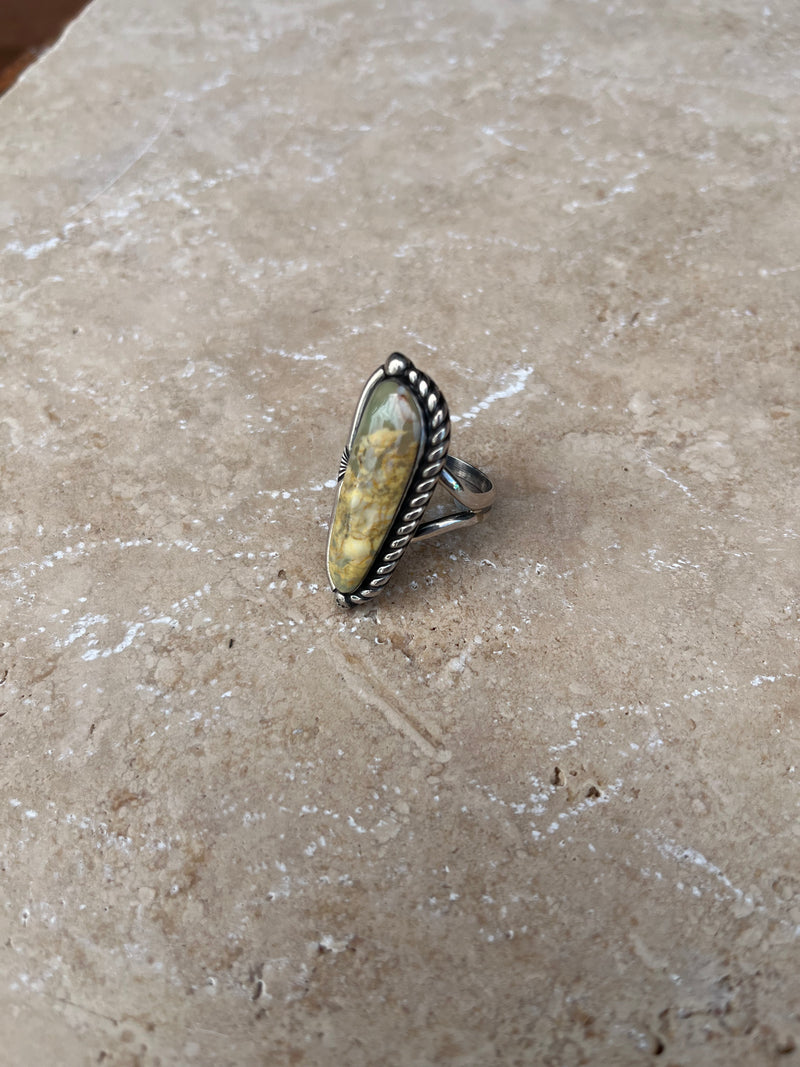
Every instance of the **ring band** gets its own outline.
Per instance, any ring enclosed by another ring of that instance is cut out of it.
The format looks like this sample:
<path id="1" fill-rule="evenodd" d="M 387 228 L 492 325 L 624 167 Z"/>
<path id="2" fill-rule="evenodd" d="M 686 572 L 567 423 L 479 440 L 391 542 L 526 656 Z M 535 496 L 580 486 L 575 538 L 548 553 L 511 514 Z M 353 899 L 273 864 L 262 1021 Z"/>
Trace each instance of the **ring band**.
<path id="1" fill-rule="evenodd" d="M 482 521 L 494 503 L 495 490 L 490 479 L 470 463 L 449 455 L 450 419 L 446 401 L 432 380 L 400 353 L 393 353 L 366 383 L 360 397 L 340 463 L 328 541 L 327 568 L 330 584 L 340 605 L 353 606 L 374 598 L 389 580 L 408 544 Z M 422 523 L 423 514 L 438 483 L 462 506 L 462 510 Z"/>
<path id="2" fill-rule="evenodd" d="M 432 538 L 457 527 L 462 528 L 473 525 L 483 520 L 494 503 L 495 489 L 490 479 L 482 472 L 471 464 L 448 454 L 439 477 L 439 482 L 466 510 L 423 523 L 418 528 L 412 540 L 419 542 Z"/>

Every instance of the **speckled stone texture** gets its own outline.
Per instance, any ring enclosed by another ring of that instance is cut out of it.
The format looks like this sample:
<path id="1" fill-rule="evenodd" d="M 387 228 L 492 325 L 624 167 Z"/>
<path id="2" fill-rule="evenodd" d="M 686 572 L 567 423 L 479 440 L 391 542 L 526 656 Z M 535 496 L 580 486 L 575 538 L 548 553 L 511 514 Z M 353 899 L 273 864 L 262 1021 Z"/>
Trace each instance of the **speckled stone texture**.
<path id="1" fill-rule="evenodd" d="M 0 1041 L 6 1064 L 219 1065 L 767 1065 L 800 1061 L 800 912 L 798 420 L 800 191 L 799 10 L 795 3 L 586 2 L 99 0 L 0 103 L 2 552 Z M 498 484 L 498 506 L 483 525 L 409 551 L 384 595 L 367 610 L 341 611 L 325 583 L 326 528 L 341 445 L 363 380 L 395 348 L 435 377 L 454 414 L 452 451 L 482 466 Z"/>
<path id="2" fill-rule="evenodd" d="M 377 557 L 401 506 L 417 463 L 423 436 L 422 410 L 410 387 L 396 380 L 384 379 L 372 388 L 353 432 L 352 449 L 347 445 L 341 461 L 347 465 L 335 496 L 327 555 L 328 574 L 333 589 L 346 593 L 354 592 L 363 581 Z M 440 431 L 445 440 L 439 447 L 442 451 L 428 483 L 427 494 L 438 487 L 438 473 L 442 464 L 448 428 L 445 424 Z M 402 548 L 406 547 L 410 534 L 406 533 Z"/>

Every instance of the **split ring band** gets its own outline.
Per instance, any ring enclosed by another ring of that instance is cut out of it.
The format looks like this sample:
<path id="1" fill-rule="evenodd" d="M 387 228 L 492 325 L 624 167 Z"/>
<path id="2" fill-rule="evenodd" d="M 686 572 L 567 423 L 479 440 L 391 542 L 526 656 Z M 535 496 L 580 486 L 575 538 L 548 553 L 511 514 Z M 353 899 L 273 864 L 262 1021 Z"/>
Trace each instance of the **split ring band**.
<path id="1" fill-rule="evenodd" d="M 329 581 L 339 603 L 345 606 L 359 605 L 375 597 L 386 584 L 411 541 L 421 541 L 482 521 L 494 503 L 495 490 L 489 477 L 471 464 L 448 454 L 450 439 L 450 420 L 446 401 L 432 380 L 400 353 L 393 353 L 368 380 L 363 389 L 341 459 L 328 541 L 327 566 Z M 462 506 L 463 510 L 424 522 L 423 514 L 438 483 Z"/>

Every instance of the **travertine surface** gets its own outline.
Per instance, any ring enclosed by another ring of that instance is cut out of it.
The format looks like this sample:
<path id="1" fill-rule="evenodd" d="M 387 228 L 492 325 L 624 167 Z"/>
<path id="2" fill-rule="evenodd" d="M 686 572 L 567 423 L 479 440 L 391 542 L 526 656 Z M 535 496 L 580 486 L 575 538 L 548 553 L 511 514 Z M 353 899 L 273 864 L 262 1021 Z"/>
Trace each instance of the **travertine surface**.
<path id="1" fill-rule="evenodd" d="M 800 912 L 798 420 L 800 189 L 797 4 L 619 2 L 99 0 L 0 103 L 2 551 L 0 1040 L 6 1064 L 211 1065 L 791 1064 L 800 1058 Z M 485 467 L 498 484 L 499 506 L 484 525 L 409 552 L 386 594 L 367 611 L 342 613 L 325 586 L 325 534 L 338 458 L 361 382 L 394 349 L 404 350 L 442 386 L 454 414 L 453 451 Z"/>

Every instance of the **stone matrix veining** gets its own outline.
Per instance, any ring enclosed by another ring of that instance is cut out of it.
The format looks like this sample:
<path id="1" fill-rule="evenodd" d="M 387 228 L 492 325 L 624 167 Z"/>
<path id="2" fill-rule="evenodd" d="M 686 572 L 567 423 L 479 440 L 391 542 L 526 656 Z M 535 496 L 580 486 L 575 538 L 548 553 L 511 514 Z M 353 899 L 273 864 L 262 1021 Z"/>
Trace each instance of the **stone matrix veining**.
<path id="1" fill-rule="evenodd" d="M 413 393 L 407 385 L 390 378 L 378 383 L 372 390 L 356 429 L 345 473 L 338 491 L 328 546 L 328 573 L 337 590 L 346 593 L 355 591 L 366 576 L 395 519 L 416 466 L 422 440 L 422 415 Z"/>

